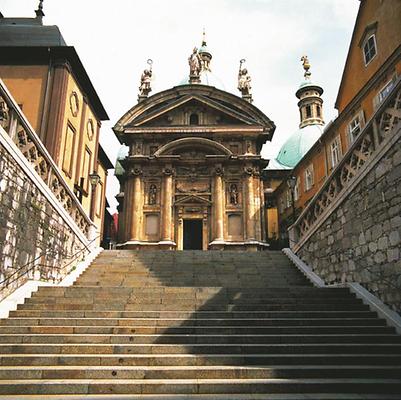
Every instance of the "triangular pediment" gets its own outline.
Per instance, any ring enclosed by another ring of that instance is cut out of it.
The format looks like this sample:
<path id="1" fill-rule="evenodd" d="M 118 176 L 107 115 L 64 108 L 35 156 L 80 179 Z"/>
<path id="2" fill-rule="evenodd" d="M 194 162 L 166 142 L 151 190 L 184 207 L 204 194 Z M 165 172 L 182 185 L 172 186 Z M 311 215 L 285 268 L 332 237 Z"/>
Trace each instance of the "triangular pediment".
<path id="1" fill-rule="evenodd" d="M 226 124 L 240 124 L 255 125 L 259 122 L 245 113 L 239 110 L 217 101 L 200 95 L 190 94 L 192 95 L 185 95 L 166 104 L 157 105 L 150 110 L 145 115 L 141 115 L 137 118 L 131 121 L 128 126 L 133 127 L 158 126 L 171 126 L 188 125 L 189 114 L 195 113 L 203 119 L 200 124 L 203 125 Z"/>
<path id="2" fill-rule="evenodd" d="M 177 200 L 175 201 L 175 205 L 176 205 L 183 204 L 181 205 L 188 204 L 194 204 L 211 205 L 211 202 L 208 200 L 198 195 L 194 194 L 190 194 L 188 195 L 184 195 Z"/>
<path id="3" fill-rule="evenodd" d="M 145 99 L 134 106 L 122 116 L 113 128 L 114 132 L 121 137 L 125 134 L 140 133 L 141 131 L 148 132 L 155 128 L 165 130 L 181 129 L 186 126 L 193 131 L 206 126 L 215 129 L 238 126 L 242 129 L 260 129 L 272 136 L 275 129 L 274 123 L 262 112 L 252 104 L 238 96 L 207 85 L 197 84 L 189 84 L 175 87 L 155 94 Z"/>

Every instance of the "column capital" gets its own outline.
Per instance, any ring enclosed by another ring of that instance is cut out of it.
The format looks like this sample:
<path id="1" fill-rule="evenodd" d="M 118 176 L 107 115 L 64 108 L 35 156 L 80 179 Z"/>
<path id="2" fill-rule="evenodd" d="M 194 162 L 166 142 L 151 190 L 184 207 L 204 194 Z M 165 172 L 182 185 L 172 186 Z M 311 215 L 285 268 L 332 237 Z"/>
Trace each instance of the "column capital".
<path id="1" fill-rule="evenodd" d="M 174 175 L 174 171 L 175 172 L 173 168 L 169 166 L 168 166 L 164 168 L 163 167 L 162 174 L 166 176 L 170 176 Z"/>
<path id="2" fill-rule="evenodd" d="M 143 174 L 143 171 L 141 167 L 137 166 L 135 167 L 133 167 L 129 169 L 128 175 L 131 176 L 139 176 Z"/>
<path id="3" fill-rule="evenodd" d="M 213 172 L 215 176 L 218 176 L 222 177 L 224 174 L 224 168 L 220 165 L 216 165 L 214 168 Z"/>
<path id="4" fill-rule="evenodd" d="M 245 174 L 250 176 L 254 175 L 255 172 L 253 167 L 249 166 L 245 166 L 247 167 L 244 167 L 244 172 Z"/>

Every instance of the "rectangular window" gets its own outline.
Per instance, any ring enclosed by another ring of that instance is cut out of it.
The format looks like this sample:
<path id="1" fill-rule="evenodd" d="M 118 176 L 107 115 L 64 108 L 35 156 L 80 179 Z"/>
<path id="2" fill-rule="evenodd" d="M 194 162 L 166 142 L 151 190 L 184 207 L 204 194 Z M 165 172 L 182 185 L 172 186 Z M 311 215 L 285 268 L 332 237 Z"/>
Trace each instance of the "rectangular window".
<path id="1" fill-rule="evenodd" d="M 340 136 L 337 136 L 330 145 L 330 156 L 331 168 L 334 168 L 338 163 L 340 159 L 341 155 L 341 147 Z"/>
<path id="2" fill-rule="evenodd" d="M 283 198 L 280 198 L 279 203 L 279 212 L 282 213 L 283 213 L 285 209 L 285 205 L 284 200 Z"/>
<path id="3" fill-rule="evenodd" d="M 298 201 L 300 197 L 300 181 L 299 177 L 297 177 L 296 184 L 294 188 L 294 201 Z"/>
<path id="4" fill-rule="evenodd" d="M 288 208 L 292 206 L 292 196 L 291 191 L 289 188 L 286 193 L 286 207 Z"/>
<path id="5" fill-rule="evenodd" d="M 375 35 L 373 33 L 366 41 L 363 47 L 365 66 L 369 64 L 376 55 L 377 54 L 376 43 Z"/>
<path id="6" fill-rule="evenodd" d="M 364 122 L 364 117 L 362 109 L 350 122 L 348 125 L 348 135 L 350 144 L 353 143 L 362 130 Z"/>
<path id="7" fill-rule="evenodd" d="M 91 151 L 87 148 L 89 147 L 85 147 L 85 149 L 82 167 L 81 175 L 84 179 L 83 188 L 88 194 L 89 191 L 89 175 L 91 172 L 91 168 L 92 156 Z"/>
<path id="8" fill-rule="evenodd" d="M 306 117 L 309 118 L 312 116 L 311 107 L 309 104 L 307 107 L 306 105 Z"/>
<path id="9" fill-rule="evenodd" d="M 72 176 L 72 169 L 74 152 L 75 138 L 75 129 L 69 124 L 67 124 L 67 128 L 64 140 L 64 149 L 62 167 L 63 171 L 70 177 Z"/>
<path id="10" fill-rule="evenodd" d="M 379 92 L 378 96 L 379 104 L 380 102 L 381 104 L 391 91 L 394 86 L 395 83 L 394 80 L 390 80 Z"/>
<path id="11" fill-rule="evenodd" d="M 312 164 L 308 166 L 305 171 L 305 191 L 306 191 L 310 190 L 313 186 L 314 182 L 314 177 L 313 164 Z"/>

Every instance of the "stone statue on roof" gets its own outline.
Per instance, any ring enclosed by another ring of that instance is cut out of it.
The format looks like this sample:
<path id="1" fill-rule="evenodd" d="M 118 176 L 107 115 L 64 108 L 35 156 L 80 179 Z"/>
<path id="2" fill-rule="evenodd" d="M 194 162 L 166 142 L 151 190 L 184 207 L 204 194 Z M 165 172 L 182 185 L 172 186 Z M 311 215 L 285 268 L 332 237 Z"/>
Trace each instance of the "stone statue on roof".
<path id="1" fill-rule="evenodd" d="M 150 67 L 149 69 L 145 69 L 142 74 L 139 89 L 139 99 L 147 98 L 148 94 L 152 91 L 151 85 L 152 73 L 152 65 L 153 61 L 149 59 L 147 62 L 148 63 Z"/>
<path id="2" fill-rule="evenodd" d="M 309 62 L 308 57 L 305 55 L 301 57 L 301 60 L 303 64 L 303 67 L 305 71 L 304 76 L 306 79 L 311 77 L 311 72 L 309 70 L 311 66 Z"/>
<path id="3" fill-rule="evenodd" d="M 199 79 L 200 74 L 202 67 L 202 61 L 197 48 L 196 46 L 188 59 L 188 61 L 190 68 L 190 82 L 194 79 Z"/>
<path id="4" fill-rule="evenodd" d="M 243 98 L 250 99 L 251 99 L 251 78 L 249 74 L 247 69 L 242 67 L 242 66 L 245 61 L 243 58 L 240 62 L 240 64 L 238 76 L 238 89 L 241 93 Z"/>

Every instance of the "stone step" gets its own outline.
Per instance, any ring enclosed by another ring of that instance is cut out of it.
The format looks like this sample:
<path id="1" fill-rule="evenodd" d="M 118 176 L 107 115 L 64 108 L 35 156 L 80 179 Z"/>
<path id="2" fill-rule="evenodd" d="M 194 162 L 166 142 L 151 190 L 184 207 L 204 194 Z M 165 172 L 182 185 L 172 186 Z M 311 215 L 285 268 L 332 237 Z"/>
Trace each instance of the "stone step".
<path id="1" fill-rule="evenodd" d="M 120 394 L 92 395 L 50 395 L 46 394 L 45 400 L 111 400 L 199 400 L 307 400 L 396 400 L 400 400 L 399 394 L 386 394 L 382 393 L 376 394 L 340 393 L 315 393 L 293 394 L 257 394 L 253 393 L 251 394 L 197 394 L 193 395 L 185 394 L 160 394 L 151 395 L 147 394 L 141 395 L 135 395 L 131 394 L 127 395 Z M 3 396 L 0 395 L 0 399 L 11 400 L 43 400 L 43 395 L 19 395 L 15 396 L 11 395 Z"/>
<path id="2" fill-rule="evenodd" d="M 123 334 L 127 335 L 136 334 L 192 334 L 201 335 L 214 334 L 218 335 L 247 334 L 251 331 L 247 326 L 240 327 L 236 326 L 206 326 L 208 327 L 186 325 L 177 327 L 134 326 L 67 326 L 59 325 L 47 326 L 43 325 L 29 326 L 22 326 L 9 325 L 7 326 L 0 326 L 0 334 L 21 334 L 25 333 L 34 334 Z M 384 326 L 286 326 L 252 327 L 251 333 L 256 334 L 272 334 L 277 335 L 288 334 L 299 335 L 312 334 L 316 335 L 327 334 L 341 335 L 342 334 L 395 334 L 394 328 L 382 325 Z"/>
<path id="3" fill-rule="evenodd" d="M 128 304 L 122 303 L 102 303 L 98 302 L 91 304 L 57 304 L 35 303 L 28 302 L 28 303 L 18 305 L 17 310 L 46 311 L 69 311 L 74 310 L 77 312 L 103 312 L 107 310 L 106 312 L 131 312 L 142 313 L 143 316 L 148 316 L 148 313 L 168 313 L 172 312 L 179 313 L 187 313 L 189 314 L 202 312 L 219 313 L 229 312 L 242 313 L 258 313 L 284 311 L 284 312 L 313 311 L 321 312 L 344 311 L 365 311 L 370 310 L 368 306 L 362 303 L 349 302 L 336 304 L 336 303 L 300 303 L 298 302 L 282 304 L 278 303 L 258 305 L 254 306 L 225 304 L 225 306 L 209 304 L 197 307 L 197 311 L 187 305 L 186 310 L 176 308 L 176 311 L 169 310 L 166 304 L 158 304 L 152 309 L 150 304 L 141 305 L 132 303 Z"/>
<path id="4" fill-rule="evenodd" d="M 360 393 L 385 393 L 394 394 L 401 393 L 401 379 L 352 379 L 348 378 L 328 379 L 306 379 L 301 379 L 181 379 L 154 379 L 143 380 L 119 379 L 112 380 L 106 379 L 99 379 L 95 380 L 87 379 L 37 380 L 4 380 L 0 382 L 0 394 L 69 394 L 73 393 L 80 394 L 144 394 L 185 393 L 189 394 L 244 393 L 301 393 L 316 392 L 337 393 L 340 386 L 343 392 Z"/>
<path id="5" fill-rule="evenodd" d="M 274 353 L 268 354 L 40 354 L 30 354 L 15 353 L 11 354 L 0 354 L 0 366 L 54 366 L 58 365 L 69 366 L 85 365 L 100 366 L 208 366 L 224 365 L 237 366 L 293 365 L 299 366 L 316 365 L 339 366 L 343 365 L 354 366 L 362 365 L 401 366 L 401 354 L 386 354 L 380 353 L 376 354 L 342 353 L 334 354 L 330 353 L 314 354 L 278 354 Z"/>
<path id="6" fill-rule="evenodd" d="M 239 319 L 235 318 L 228 319 L 218 318 L 193 319 L 189 320 L 184 318 L 180 319 L 166 318 L 162 319 L 156 318 L 46 318 L 14 317 L 0 320 L 0 325 L 52 325 L 75 326 L 91 326 L 95 325 L 114 326 L 152 326 L 173 327 L 184 326 L 189 323 L 192 326 L 245 326 L 251 329 L 254 326 L 346 326 L 350 325 L 355 326 L 359 325 L 366 326 L 385 326 L 385 320 L 374 318 L 293 318 L 243 318 Z"/>
<path id="7" fill-rule="evenodd" d="M 401 366 L 358 365 L 354 366 L 343 365 L 337 366 L 319 366 L 315 365 L 305 366 L 297 366 L 289 365 L 240 367 L 235 366 L 119 366 L 0 366 L 0 380 L 21 380 L 44 379 L 48 380 L 71 379 L 129 379 L 133 380 L 140 379 L 275 379 L 320 378 L 326 376 L 332 378 L 375 378 L 400 379 L 401 373 Z"/>
<path id="8" fill-rule="evenodd" d="M 194 312 L 166 311 L 162 312 L 158 311 L 153 312 L 133 311 L 100 311 L 84 310 L 80 311 L 62 310 L 51 311 L 45 310 L 27 310 L 19 309 L 9 313 L 9 317 L 20 317 L 71 318 L 154 318 L 162 319 L 167 318 L 176 318 L 189 320 L 206 319 L 210 318 L 231 319 L 251 318 L 254 319 L 259 318 L 263 319 L 270 318 L 343 318 L 377 318 L 377 314 L 371 311 L 356 311 L 352 310 L 346 311 L 264 311 L 244 312 L 230 311 L 232 312 L 216 311 L 198 311 Z"/>
<path id="9" fill-rule="evenodd" d="M 283 343 L 273 344 L 229 344 L 225 343 L 211 344 L 187 343 L 189 344 L 160 344 L 156 343 L 148 344 L 117 343 L 109 344 L 84 343 L 64 344 L 66 343 L 58 344 L 40 343 L 40 344 L 29 343 L 27 344 L 0 344 L 0 354 L 115 354 L 185 354 L 189 352 L 197 354 L 269 354 L 273 353 L 280 354 L 338 354 L 345 352 L 360 354 L 401 354 L 401 344 L 377 343 L 372 344 L 360 343 L 341 343 L 309 344 L 297 343 L 287 344 Z"/>
<path id="10" fill-rule="evenodd" d="M 71 286 L 69 287 L 39 287 L 38 291 L 33 293 L 33 296 L 73 297 L 78 295 L 87 297 L 99 294 L 100 295 L 106 294 L 112 296 L 121 294 L 121 297 L 137 294 L 142 296 L 167 295 L 176 295 L 185 296 L 185 294 L 206 296 L 211 295 L 225 295 L 229 297 L 235 296 L 239 294 L 246 296 L 250 295 L 255 296 L 270 297 L 288 297 L 289 293 L 292 296 L 303 297 L 309 294 L 322 297 L 350 297 L 355 298 L 355 296 L 348 291 L 350 290 L 344 288 L 328 289 L 317 288 L 305 286 L 291 287 L 278 287 L 266 289 L 246 289 L 236 288 L 214 287 L 162 287 L 164 286 L 146 288 L 109 287 L 105 288 L 96 286 Z"/>
<path id="11" fill-rule="evenodd" d="M 132 334 L 128 335 L 118 334 L 87 334 L 83 335 L 75 334 L 30 334 L 18 335 L 14 333 L 8 334 L 1 333 L 0 338 L 0 343 L 5 344 L 24 344 L 33 343 L 56 344 L 71 344 L 75 343 L 82 344 L 86 343 L 107 344 L 176 344 L 259 344 L 338 344 L 345 343 L 349 344 L 353 343 L 366 344 L 387 344 L 394 343 L 401 344 L 401 336 L 396 334 L 378 335 L 363 335 L 359 334 L 349 335 L 344 334 L 314 335 L 285 334 L 279 335 L 247 334 L 228 334 L 224 335 L 210 334 L 201 335 L 193 334 L 172 334 L 168 333 L 160 334 Z"/>
<path id="12" fill-rule="evenodd" d="M 161 284 L 172 287 L 180 283 L 183 286 L 192 286 L 197 287 L 201 285 L 206 286 L 211 278 L 209 278 L 204 281 L 194 281 L 178 282 L 173 280 L 170 282 L 163 282 L 159 280 L 156 280 L 152 282 L 132 280 L 133 281 L 113 281 L 110 279 L 105 279 L 105 281 L 92 281 L 78 282 L 74 283 L 74 287 L 82 286 L 86 286 L 90 285 L 92 286 L 113 287 L 117 286 L 137 288 L 141 288 L 145 286 L 150 287 L 157 286 Z M 223 283 L 226 287 L 237 288 L 237 287 L 250 289 L 253 288 L 262 288 L 267 289 L 270 287 L 285 286 L 282 281 L 278 282 L 270 282 L 268 283 L 258 279 L 253 282 L 244 283 L 237 281 Z M 293 282 L 293 286 L 298 286 L 298 282 Z"/>

